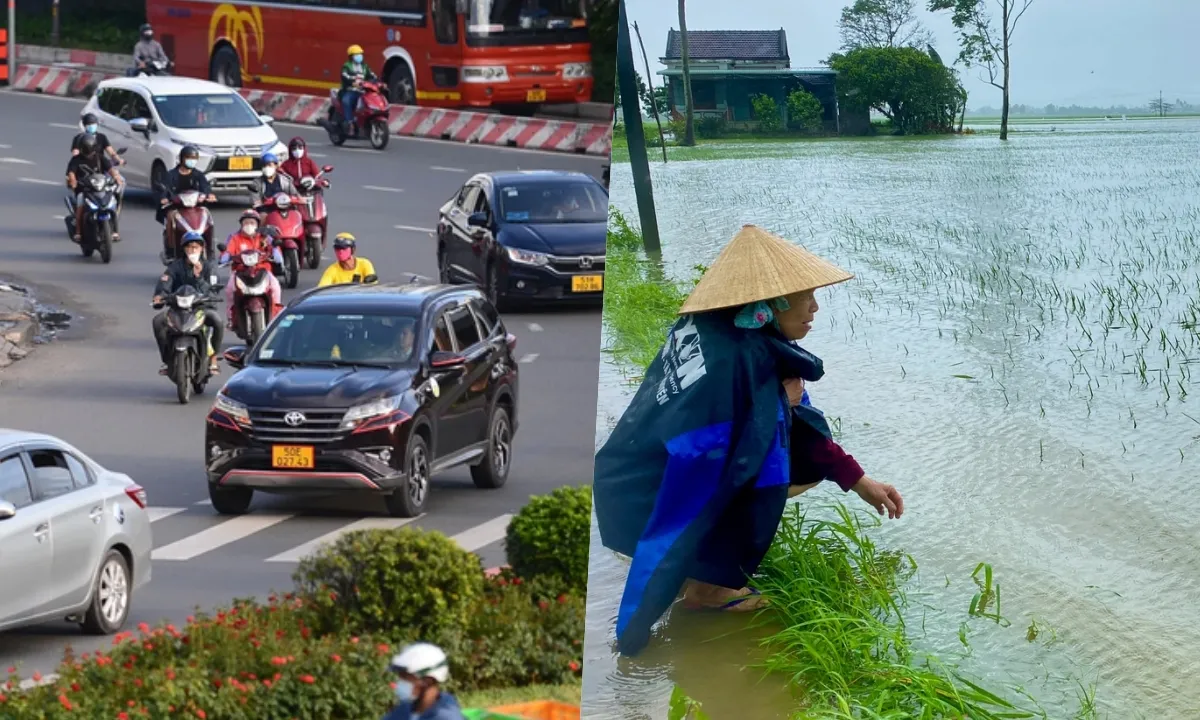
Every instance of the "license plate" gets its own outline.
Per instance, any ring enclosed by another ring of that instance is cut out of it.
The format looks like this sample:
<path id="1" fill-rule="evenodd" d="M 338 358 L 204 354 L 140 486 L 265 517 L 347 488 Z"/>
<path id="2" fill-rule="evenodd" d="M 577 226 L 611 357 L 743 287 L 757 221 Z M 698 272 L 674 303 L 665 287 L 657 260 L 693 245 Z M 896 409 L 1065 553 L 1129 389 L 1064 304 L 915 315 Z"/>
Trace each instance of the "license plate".
<path id="1" fill-rule="evenodd" d="M 572 291 L 577 293 L 582 292 L 599 292 L 603 290 L 603 276 L 599 275 L 586 275 L 582 276 L 576 276 L 572 277 Z"/>
<path id="2" fill-rule="evenodd" d="M 542 89 L 536 89 L 527 91 L 527 102 L 544 102 L 546 99 L 546 91 Z"/>
<path id="3" fill-rule="evenodd" d="M 228 165 L 230 171 L 248 171 L 253 169 L 253 157 L 230 157 Z"/>
<path id="4" fill-rule="evenodd" d="M 314 452 L 312 447 L 306 446 L 272 446 L 272 464 L 274 468 L 297 469 L 314 469 Z"/>

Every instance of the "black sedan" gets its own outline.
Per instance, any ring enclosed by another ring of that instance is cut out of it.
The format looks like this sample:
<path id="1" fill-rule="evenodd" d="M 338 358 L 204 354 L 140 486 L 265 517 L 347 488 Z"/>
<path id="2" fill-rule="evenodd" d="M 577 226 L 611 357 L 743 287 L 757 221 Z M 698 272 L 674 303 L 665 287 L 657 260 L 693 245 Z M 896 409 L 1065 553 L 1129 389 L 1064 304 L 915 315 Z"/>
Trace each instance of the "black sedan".
<path id="1" fill-rule="evenodd" d="M 518 366 L 512 354 L 515 343 L 492 304 L 475 288 L 412 283 L 404 285 L 336 285 L 316 289 L 288 304 L 249 353 L 244 347 L 229 348 L 223 356 L 238 371 L 221 390 L 206 420 L 205 447 L 209 494 L 215 510 L 226 515 L 246 513 L 255 490 L 273 493 L 316 493 L 367 492 L 382 496 L 391 516 L 414 517 L 424 512 L 432 474 L 467 464 L 478 488 L 498 488 L 507 481 L 517 420 Z"/>
<path id="2" fill-rule="evenodd" d="M 561 171 L 515 171 L 476 174 L 440 209 L 437 230 L 437 260 L 442 283 L 472 283 L 483 289 L 489 299 L 499 308 L 516 301 L 602 301 L 609 193 L 603 185 L 587 174 Z"/>

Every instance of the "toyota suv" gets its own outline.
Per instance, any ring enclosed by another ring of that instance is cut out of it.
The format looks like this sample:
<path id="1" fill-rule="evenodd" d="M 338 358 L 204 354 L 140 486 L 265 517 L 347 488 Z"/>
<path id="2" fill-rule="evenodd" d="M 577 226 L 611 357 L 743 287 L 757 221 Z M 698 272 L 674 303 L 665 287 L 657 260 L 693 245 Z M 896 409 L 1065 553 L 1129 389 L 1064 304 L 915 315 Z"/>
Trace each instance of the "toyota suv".
<path id="1" fill-rule="evenodd" d="M 507 331 L 494 306 L 475 288 L 415 283 L 386 285 L 334 285 L 308 291 L 282 310 L 253 348 L 230 347 L 223 356 L 237 370 L 218 394 L 206 421 L 205 451 L 210 499 L 219 514 L 245 514 L 255 492 L 328 494 L 365 492 L 381 496 L 391 516 L 411 518 L 424 512 L 433 474 L 467 464 L 477 488 L 499 488 L 507 479 L 517 421 L 518 367 L 513 355 L 516 338 Z"/>

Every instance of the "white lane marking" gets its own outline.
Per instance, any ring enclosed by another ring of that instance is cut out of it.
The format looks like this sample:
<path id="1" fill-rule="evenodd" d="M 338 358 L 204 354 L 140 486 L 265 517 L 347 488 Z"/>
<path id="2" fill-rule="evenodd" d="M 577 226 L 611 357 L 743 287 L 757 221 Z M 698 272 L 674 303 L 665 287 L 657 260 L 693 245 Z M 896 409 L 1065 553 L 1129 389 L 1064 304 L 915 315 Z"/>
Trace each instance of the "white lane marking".
<path id="1" fill-rule="evenodd" d="M 543 332 L 543 327 L 536 323 L 528 323 L 528 329 L 532 332 Z"/>
<path id="2" fill-rule="evenodd" d="M 327 157 L 327 155 L 322 153 L 309 153 L 309 157 L 314 158 L 323 158 Z"/>
<path id="3" fill-rule="evenodd" d="M 12 147 L 11 145 L 7 144 L 0 143 L 0 149 L 11 149 Z"/>
<path id="4" fill-rule="evenodd" d="M 78 125 L 75 125 L 63 123 L 52 122 L 47 124 L 51 127 L 74 130 L 78 130 L 80 129 Z"/>
<path id="5" fill-rule="evenodd" d="M 436 171 L 450 172 L 459 173 L 463 173 L 468 172 L 464 169 L 452 167 L 436 166 L 431 166 L 430 169 Z"/>
<path id="6" fill-rule="evenodd" d="M 539 353 L 529 353 L 520 358 L 519 362 L 527 364 L 535 361 L 539 357 Z"/>
<path id="7" fill-rule="evenodd" d="M 383 529 L 387 530 L 400 528 L 423 516 L 416 518 L 369 517 L 360 519 L 296 547 L 267 559 L 265 562 L 298 563 L 300 559 L 317 551 L 321 546 L 332 543 L 342 536 L 350 532 L 358 530 Z"/>
<path id="8" fill-rule="evenodd" d="M 422 233 L 428 233 L 432 234 L 433 230 L 429 228 L 407 225 L 396 225 L 394 229 Z"/>
<path id="9" fill-rule="evenodd" d="M 346 152 L 365 153 L 372 154 L 381 152 L 373 149 L 364 148 L 342 147 L 341 149 Z"/>
<path id="10" fill-rule="evenodd" d="M 206 553 L 250 536 L 291 518 L 290 514 L 273 515 L 267 514 L 255 514 L 234 517 L 197 533 L 160 548 L 156 548 L 152 553 L 152 561 L 187 561 Z"/>
<path id="11" fill-rule="evenodd" d="M 456 535 L 451 539 L 470 552 L 474 552 L 505 537 L 507 528 L 513 516 L 509 514 L 505 514 Z"/>
<path id="12" fill-rule="evenodd" d="M 404 191 L 399 188 L 395 188 L 371 185 L 362 185 L 363 189 L 384 192 L 392 192 L 399 193 Z"/>
<path id="13" fill-rule="evenodd" d="M 195 502 L 194 505 L 199 506 L 211 506 L 212 502 L 211 499 L 206 499 Z"/>
<path id="14" fill-rule="evenodd" d="M 150 522 L 153 523 L 166 518 L 186 511 L 186 508 L 160 507 L 152 506 L 145 509 L 150 518 Z"/>
<path id="15" fill-rule="evenodd" d="M 12 164 L 31 165 L 36 164 L 31 161 L 25 160 L 20 158 L 10 157 L 0 157 L 0 163 Z"/>
<path id="16" fill-rule="evenodd" d="M 60 184 L 59 182 L 40 179 L 34 178 L 22 177 L 17 180 L 28 183 L 45 185 L 56 186 Z"/>
<path id="17" fill-rule="evenodd" d="M 65 216 L 63 215 L 54 215 L 53 218 L 60 221 L 65 220 Z"/>

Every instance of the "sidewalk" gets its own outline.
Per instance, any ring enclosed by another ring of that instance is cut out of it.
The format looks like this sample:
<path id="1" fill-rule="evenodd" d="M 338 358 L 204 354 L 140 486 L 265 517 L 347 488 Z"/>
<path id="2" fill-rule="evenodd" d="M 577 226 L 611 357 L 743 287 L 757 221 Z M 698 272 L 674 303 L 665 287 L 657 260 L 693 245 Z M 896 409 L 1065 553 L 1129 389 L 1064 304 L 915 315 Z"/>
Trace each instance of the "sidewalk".
<path id="1" fill-rule="evenodd" d="M 34 301 L 25 289 L 0 281 L 0 370 L 24 358 L 29 354 L 39 329 L 39 320 L 35 310 Z"/>

